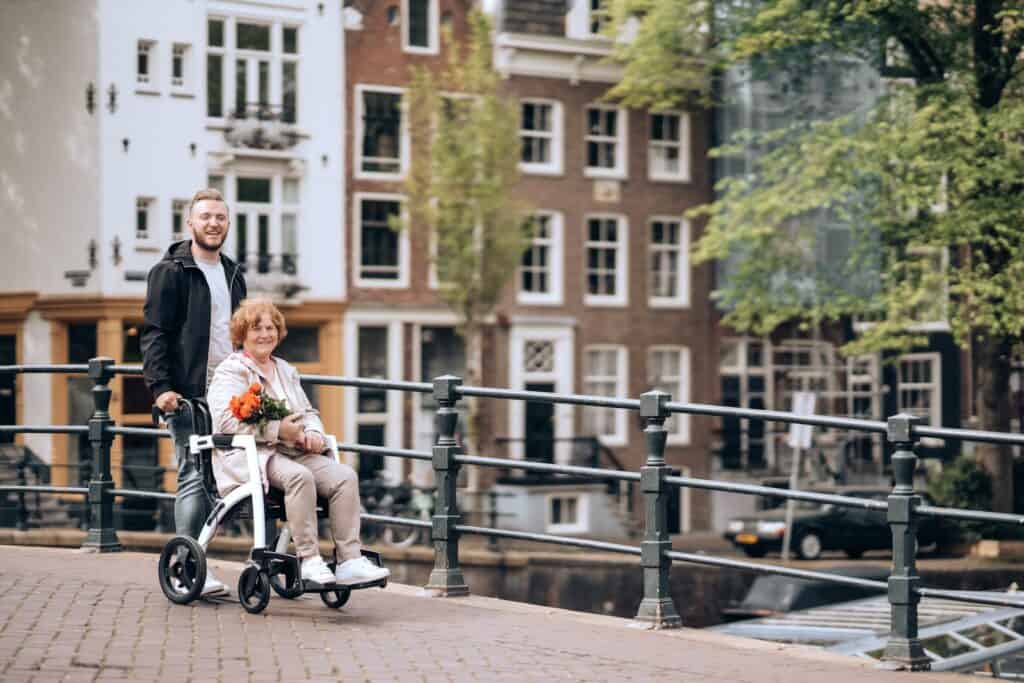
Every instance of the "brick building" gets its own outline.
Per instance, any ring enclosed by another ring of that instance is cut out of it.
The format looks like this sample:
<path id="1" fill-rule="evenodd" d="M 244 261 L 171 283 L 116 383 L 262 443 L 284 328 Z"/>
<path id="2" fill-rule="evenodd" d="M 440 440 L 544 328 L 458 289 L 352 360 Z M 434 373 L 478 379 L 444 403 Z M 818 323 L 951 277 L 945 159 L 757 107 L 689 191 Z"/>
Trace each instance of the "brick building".
<path id="1" fill-rule="evenodd" d="M 589 3 L 576 3 L 568 12 L 561 1 L 506 2 L 491 9 L 496 27 L 495 59 L 507 92 L 521 103 L 522 177 L 516 192 L 536 209 L 539 229 L 517 275 L 497 309 L 485 343 L 484 384 L 519 389 L 634 397 L 656 386 L 679 400 L 713 402 L 717 394 L 717 351 L 713 313 L 709 301 L 711 269 L 689 267 L 687 254 L 698 227 L 680 218 L 685 210 L 710 198 L 711 186 L 706 160 L 710 118 L 705 111 L 651 112 L 623 109 L 600 99 L 621 72 L 605 60 L 611 50 Z M 346 373 L 418 380 L 465 368 L 454 315 L 440 300 L 432 281 L 427 244 L 387 228 L 387 215 L 402 210 L 401 181 L 409 163 L 409 131 L 402 100 L 414 64 L 439 69 L 443 60 L 443 24 L 458 38 L 466 33 L 466 5 L 446 0 L 401 0 L 396 5 L 361 3 L 346 8 L 346 198 L 349 305 L 345 315 Z M 503 401 L 484 403 L 491 429 L 480 444 L 489 454 L 563 462 L 599 462 L 599 466 L 635 469 L 644 461 L 644 445 L 638 419 L 621 412 Z M 515 493 L 507 504 L 517 516 L 507 525 L 614 536 L 622 527 L 624 509 L 604 516 L 599 508 L 610 507 L 602 485 L 505 478 L 500 488 Z M 430 400 L 365 391 L 346 405 L 346 438 L 396 447 L 429 448 L 432 436 Z M 670 421 L 668 463 L 700 477 L 709 473 L 709 419 L 676 417 Z M 710 521 L 704 494 L 684 492 L 678 510 L 679 529 L 705 528 Z M 364 470 L 381 465 L 400 477 L 411 464 L 363 462 Z M 470 487 L 487 486 L 494 474 L 483 472 L 468 477 Z"/>

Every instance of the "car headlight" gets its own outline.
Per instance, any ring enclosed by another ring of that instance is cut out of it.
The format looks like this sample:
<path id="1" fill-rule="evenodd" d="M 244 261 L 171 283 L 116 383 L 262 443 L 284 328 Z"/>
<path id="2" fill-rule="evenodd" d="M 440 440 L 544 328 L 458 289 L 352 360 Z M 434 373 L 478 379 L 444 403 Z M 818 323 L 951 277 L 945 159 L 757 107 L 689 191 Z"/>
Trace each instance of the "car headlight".
<path id="1" fill-rule="evenodd" d="M 738 533 L 742 532 L 744 525 L 743 520 L 733 520 L 728 523 L 727 529 L 729 533 Z"/>
<path id="2" fill-rule="evenodd" d="M 772 536 L 780 536 L 784 534 L 785 528 L 785 522 L 770 521 L 757 522 L 757 532 L 759 535 Z"/>

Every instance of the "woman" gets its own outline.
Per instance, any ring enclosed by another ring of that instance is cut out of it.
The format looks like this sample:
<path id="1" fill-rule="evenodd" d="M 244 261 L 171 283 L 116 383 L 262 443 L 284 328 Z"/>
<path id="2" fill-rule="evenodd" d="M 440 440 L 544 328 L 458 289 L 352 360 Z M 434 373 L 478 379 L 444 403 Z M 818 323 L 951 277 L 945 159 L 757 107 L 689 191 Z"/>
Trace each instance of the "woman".
<path id="1" fill-rule="evenodd" d="M 284 490 L 286 514 L 301 566 L 301 580 L 322 585 L 336 584 L 350 585 L 385 578 L 390 572 L 373 564 L 361 555 L 358 477 L 352 468 L 322 454 L 325 446 L 324 429 L 318 413 L 311 405 L 300 383 L 299 373 L 296 368 L 271 354 L 287 333 L 284 317 L 274 304 L 267 300 L 251 299 L 242 302 L 231 318 L 230 329 L 231 341 L 236 350 L 218 366 L 208 392 L 208 400 L 217 433 L 255 434 L 264 485 Z M 283 419 L 267 422 L 265 427 L 240 421 L 230 408 L 231 398 L 244 394 L 253 383 L 259 383 L 270 397 L 285 400 L 292 413 Z M 222 452 L 212 461 L 219 492 L 224 495 L 248 480 L 246 454 L 241 448 Z M 331 534 L 335 543 L 337 569 L 333 574 L 319 554 L 316 511 L 317 494 L 328 500 Z"/>

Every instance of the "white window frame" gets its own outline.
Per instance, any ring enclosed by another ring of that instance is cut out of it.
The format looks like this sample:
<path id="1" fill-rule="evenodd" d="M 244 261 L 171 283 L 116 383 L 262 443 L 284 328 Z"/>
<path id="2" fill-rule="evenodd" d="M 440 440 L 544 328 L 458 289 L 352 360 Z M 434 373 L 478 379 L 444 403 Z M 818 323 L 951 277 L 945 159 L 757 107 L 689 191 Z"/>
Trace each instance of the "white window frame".
<path id="1" fill-rule="evenodd" d="M 393 181 L 401 181 L 405 176 L 410 165 L 411 149 L 410 134 L 405 89 L 400 87 L 365 84 L 356 84 L 353 107 L 354 129 L 353 151 L 354 157 L 353 161 L 354 177 L 358 179 Z M 364 134 L 364 108 L 363 95 L 367 92 L 376 92 L 388 94 L 398 94 L 401 98 L 400 110 L 401 114 L 399 149 L 399 171 L 395 173 L 368 171 L 363 170 L 362 142 Z"/>
<path id="2" fill-rule="evenodd" d="M 190 203 L 190 199 L 171 199 L 171 236 L 172 240 L 179 240 L 184 239 L 189 233 L 187 222 Z M 180 211 L 180 224 L 181 228 L 179 232 L 175 232 L 174 221 L 174 215 Z"/>
<path id="3" fill-rule="evenodd" d="M 564 113 L 562 104 L 559 100 L 540 98 L 522 98 L 520 102 L 520 140 L 527 136 L 544 138 L 549 141 L 550 158 L 549 162 L 519 162 L 519 168 L 522 173 L 534 175 L 562 175 L 564 171 Z M 522 126 L 522 107 L 526 104 L 541 106 L 547 106 L 551 108 L 550 120 L 552 128 L 549 133 L 525 130 Z"/>
<path id="4" fill-rule="evenodd" d="M 628 219 L 622 214 L 593 213 L 584 216 L 583 235 L 584 250 L 583 277 L 584 304 L 588 306 L 603 307 L 623 307 L 628 305 L 629 298 L 628 293 Z M 591 247 L 598 248 L 607 248 L 613 245 L 616 251 L 615 281 L 616 289 L 615 295 L 593 294 L 588 293 L 588 252 Z M 603 220 L 614 219 L 617 223 L 617 242 L 591 242 L 589 238 L 589 221 L 593 220 Z"/>
<path id="5" fill-rule="evenodd" d="M 139 39 L 137 42 L 135 72 L 136 92 L 147 94 L 159 94 L 159 60 L 158 41 L 149 39 Z M 147 58 L 146 63 L 147 69 L 145 73 L 138 71 L 138 56 L 144 52 Z"/>
<path id="6" fill-rule="evenodd" d="M 594 344 L 585 346 L 582 350 L 582 369 L 581 376 L 582 394 L 587 395 L 603 395 L 592 393 L 588 386 L 589 382 L 611 382 L 628 396 L 628 352 L 626 346 L 611 344 Z M 628 446 L 627 414 L 626 410 L 614 408 L 596 408 L 584 407 L 584 410 L 609 410 L 614 411 L 614 420 L 615 430 L 610 434 L 599 434 L 595 435 L 605 446 Z M 614 376 L 594 375 L 589 374 L 587 358 L 588 353 L 595 352 L 615 352 L 616 366 Z M 615 397 L 614 393 L 608 397 Z"/>
<path id="7" fill-rule="evenodd" d="M 902 391 L 907 390 L 927 391 L 931 392 L 931 401 L 929 419 L 929 426 L 936 427 L 942 426 L 942 363 L 941 354 L 937 352 L 925 352 L 921 353 L 912 353 L 900 355 L 897 360 L 897 384 L 896 388 L 898 412 L 916 414 L 910 407 L 904 405 Z M 904 382 L 902 378 L 902 371 L 904 363 L 919 363 L 926 362 L 931 366 L 931 381 L 926 383 L 920 382 Z"/>
<path id="8" fill-rule="evenodd" d="M 522 291 L 522 262 L 517 270 L 517 303 L 525 305 L 561 305 L 563 301 L 563 279 L 564 243 L 563 216 L 562 212 L 541 210 L 533 213 L 538 216 L 548 217 L 549 236 L 540 242 L 548 248 L 548 275 L 549 291 L 541 293 Z M 540 238 L 534 237 L 527 249 L 533 248 Z"/>
<path id="9" fill-rule="evenodd" d="M 947 331 L 951 329 L 949 323 L 949 251 L 947 247 L 912 245 L 907 248 L 907 253 L 922 260 L 938 257 L 938 264 L 943 274 L 941 291 L 939 292 L 941 313 L 938 319 L 927 320 L 922 314 L 920 321 L 914 323 L 909 327 L 913 331 L 922 332 Z"/>
<path id="10" fill-rule="evenodd" d="M 187 43 L 172 43 L 171 50 L 170 87 L 173 94 L 186 94 L 191 91 L 192 81 L 192 46 Z M 174 77 L 175 64 L 180 59 L 181 77 Z"/>
<path id="11" fill-rule="evenodd" d="M 159 227 L 157 219 L 157 201 L 155 197 L 151 196 L 138 196 L 135 201 L 135 210 L 133 224 L 133 235 L 134 241 L 137 246 L 149 246 L 155 244 L 158 238 Z M 138 229 L 138 217 L 139 211 L 145 211 L 147 225 L 145 233 L 140 233 Z"/>
<path id="12" fill-rule="evenodd" d="M 584 142 L 583 147 L 584 176 L 590 178 L 628 179 L 628 112 L 625 108 L 596 104 L 590 104 L 584 108 L 583 117 Z M 614 138 L 602 135 L 592 135 L 588 128 L 589 113 L 593 110 L 616 112 L 616 134 Z M 615 164 L 613 168 L 595 167 L 589 166 L 589 145 L 592 142 L 602 143 L 615 142 Z"/>
<path id="13" fill-rule="evenodd" d="M 589 495 L 581 492 L 558 492 L 545 495 L 545 527 L 546 533 L 586 533 L 590 531 L 589 524 Z M 553 518 L 553 506 L 556 499 L 564 501 L 575 500 L 576 506 L 576 521 L 568 523 L 564 522 L 556 523 Z"/>
<path id="14" fill-rule="evenodd" d="M 688 221 L 678 216 L 661 216 L 650 216 L 647 225 L 648 254 L 647 271 L 649 275 L 647 282 L 649 306 L 653 308 L 688 308 L 690 304 L 690 264 L 689 260 L 690 242 L 690 226 Z M 677 252 L 676 297 L 665 297 L 656 295 L 652 280 L 655 272 L 653 264 L 655 254 Z M 653 226 L 655 222 L 665 223 L 670 222 L 677 223 L 679 227 L 677 244 L 655 243 L 653 236 Z"/>
<path id="15" fill-rule="evenodd" d="M 416 54 L 427 54 L 434 55 L 439 54 L 440 32 L 440 13 L 438 0 L 428 0 L 428 46 L 414 46 L 409 43 L 410 16 L 409 11 L 409 0 L 402 0 L 401 7 L 401 22 L 402 48 L 404 52 Z"/>
<path id="16" fill-rule="evenodd" d="M 655 378 L 654 373 L 654 354 L 665 353 L 677 354 L 679 376 L 667 378 L 672 385 L 669 391 L 672 401 L 685 402 L 690 402 L 690 378 L 692 374 L 690 349 L 686 346 L 674 345 L 655 345 L 648 348 L 647 359 L 648 385 L 653 387 L 669 383 L 660 381 L 661 377 Z M 690 444 L 690 415 L 685 413 L 673 413 L 665 428 L 668 429 L 667 444 L 673 446 Z"/>
<path id="17" fill-rule="evenodd" d="M 690 117 L 688 112 L 673 110 L 650 112 L 648 116 L 648 178 L 652 181 L 685 183 L 691 181 L 690 160 Z M 665 141 L 657 141 L 653 139 L 653 116 L 677 116 L 679 120 L 678 130 L 679 138 L 677 142 Z M 654 150 L 661 148 L 674 148 L 678 149 L 679 169 L 676 173 L 671 173 L 655 167 L 655 159 Z"/>
<path id="18" fill-rule="evenodd" d="M 410 247 L 408 230 L 401 230 L 398 236 L 399 260 L 398 279 L 390 280 L 363 278 L 361 271 L 362 201 L 384 201 L 399 202 L 403 221 L 407 219 L 407 204 L 405 195 L 392 193 L 358 192 L 353 194 L 352 266 L 355 286 L 366 289 L 400 289 L 409 287 L 410 275 Z"/>

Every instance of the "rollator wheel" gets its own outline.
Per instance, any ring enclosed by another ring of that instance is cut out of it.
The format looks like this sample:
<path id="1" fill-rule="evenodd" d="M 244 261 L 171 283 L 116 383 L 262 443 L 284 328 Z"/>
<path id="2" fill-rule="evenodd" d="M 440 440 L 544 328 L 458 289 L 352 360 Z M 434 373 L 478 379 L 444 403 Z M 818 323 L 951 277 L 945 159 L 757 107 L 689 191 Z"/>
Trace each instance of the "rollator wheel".
<path id="1" fill-rule="evenodd" d="M 295 599 L 303 594 L 303 586 L 297 573 L 296 573 L 292 564 L 288 563 L 283 571 L 274 573 L 270 577 L 270 582 L 273 589 L 280 597 L 288 599 Z M 281 544 L 282 535 L 278 535 L 271 547 L 277 552 L 283 554 L 287 553 L 288 547 L 287 543 Z"/>
<path id="2" fill-rule="evenodd" d="M 238 583 L 238 594 L 241 605 L 248 613 L 259 614 L 269 603 L 271 591 L 269 577 L 257 567 L 250 565 L 243 570 Z"/>
<path id="3" fill-rule="evenodd" d="M 351 594 L 351 590 L 347 588 L 333 590 L 320 593 L 321 599 L 326 606 L 335 609 L 339 608 L 346 604 L 349 599 Z"/>
<path id="4" fill-rule="evenodd" d="M 183 536 L 175 536 L 165 545 L 161 553 L 158 566 L 158 577 L 162 591 L 169 600 L 177 604 L 187 604 L 195 600 L 200 596 L 206 581 L 207 567 L 204 549 L 193 539 Z"/>

